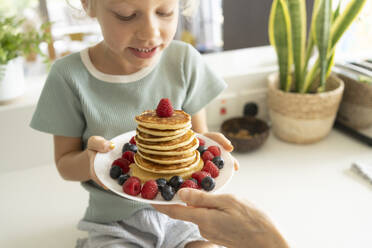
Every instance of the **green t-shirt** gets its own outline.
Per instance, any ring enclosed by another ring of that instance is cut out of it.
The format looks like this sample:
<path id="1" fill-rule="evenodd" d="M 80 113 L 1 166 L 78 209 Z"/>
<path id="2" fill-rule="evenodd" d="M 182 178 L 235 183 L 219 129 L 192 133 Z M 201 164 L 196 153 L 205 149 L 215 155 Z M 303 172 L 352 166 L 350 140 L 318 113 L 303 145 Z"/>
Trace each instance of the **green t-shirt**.
<path id="1" fill-rule="evenodd" d="M 88 49 L 65 57 L 56 61 L 52 67 L 42 92 L 30 125 L 32 128 L 55 135 L 71 137 L 81 137 L 85 149 L 88 138 L 95 135 L 104 137 L 109 140 L 121 134 L 136 129 L 134 118 L 145 110 L 155 109 L 161 98 L 169 98 L 173 105 L 174 109 L 181 109 L 192 115 L 196 113 L 204 107 L 224 89 L 226 85 L 223 80 L 215 75 L 204 62 L 199 53 L 191 46 L 178 41 L 173 41 L 154 65 L 129 75 L 111 75 L 100 72 L 93 65 L 88 54 Z M 149 205 L 126 199 L 104 190 L 92 181 L 81 183 L 90 194 L 89 204 L 84 219 L 93 222 L 106 223 L 126 219 L 140 209 L 150 207 Z"/>

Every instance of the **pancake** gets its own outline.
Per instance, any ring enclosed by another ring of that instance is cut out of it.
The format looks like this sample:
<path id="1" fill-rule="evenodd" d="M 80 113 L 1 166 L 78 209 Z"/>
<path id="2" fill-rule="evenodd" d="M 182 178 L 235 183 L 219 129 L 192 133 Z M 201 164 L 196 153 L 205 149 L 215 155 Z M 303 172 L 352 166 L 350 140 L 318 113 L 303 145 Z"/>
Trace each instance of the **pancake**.
<path id="1" fill-rule="evenodd" d="M 159 142 L 153 142 L 145 141 L 141 139 L 136 134 L 135 138 L 136 144 L 141 146 L 141 147 L 150 149 L 155 150 L 169 150 L 177 148 L 182 147 L 190 143 L 196 137 L 195 133 L 191 130 L 187 130 L 189 131 L 184 135 L 175 139 L 169 141 Z"/>
<path id="2" fill-rule="evenodd" d="M 183 147 L 167 150 L 156 150 L 145 148 L 138 144 L 137 145 L 138 149 L 140 152 L 144 152 L 149 154 L 160 155 L 181 155 L 189 153 L 193 151 L 198 148 L 199 144 L 199 140 L 195 137 L 191 142 Z"/>
<path id="3" fill-rule="evenodd" d="M 191 118 L 188 114 L 181 110 L 175 110 L 173 111 L 173 115 L 170 117 L 158 117 L 155 110 L 149 110 L 144 112 L 140 115 L 135 117 L 135 121 L 140 125 L 146 128 L 154 129 L 167 130 L 174 130 L 187 127 L 191 122 Z"/>
<path id="4" fill-rule="evenodd" d="M 133 176 L 137 177 L 142 181 L 140 182 L 144 183 L 149 180 L 155 180 L 159 178 L 164 178 L 168 180 L 174 176 L 176 175 L 180 176 L 185 180 L 190 179 L 192 174 L 195 172 L 199 171 L 203 168 L 204 162 L 203 164 L 203 160 L 200 159 L 198 164 L 193 168 L 187 171 L 180 173 L 163 174 L 150 172 L 146 171 L 143 170 L 134 163 L 133 162 L 130 166 L 130 175 Z"/>
<path id="5" fill-rule="evenodd" d="M 187 131 L 186 129 L 178 134 L 171 136 L 156 136 L 142 132 L 137 129 L 136 132 L 136 133 L 141 140 L 153 142 L 167 141 L 172 140 L 184 135 Z"/>
<path id="6" fill-rule="evenodd" d="M 196 152 L 196 156 L 194 160 L 190 162 L 184 163 L 180 163 L 167 165 L 163 165 L 152 162 L 142 158 L 139 154 L 135 154 L 134 158 L 135 164 L 143 170 L 155 173 L 162 174 L 170 174 L 179 173 L 191 170 L 196 166 L 197 166 L 200 160 L 200 156 L 198 151 L 194 151 Z"/>
<path id="7" fill-rule="evenodd" d="M 167 136 L 172 136 L 176 135 L 180 133 L 183 133 L 190 129 L 191 129 L 192 126 L 191 123 L 190 124 L 184 127 L 184 128 L 173 130 L 162 130 L 147 128 L 140 125 L 137 126 L 137 129 L 142 132 L 145 133 L 156 136 L 166 137 Z"/>
<path id="8" fill-rule="evenodd" d="M 155 163 L 156 163 L 164 165 L 172 164 L 185 163 L 190 162 L 194 160 L 196 155 L 196 151 L 195 151 L 181 155 L 168 156 L 166 155 L 155 155 L 146 153 L 139 151 L 136 152 L 144 159 Z"/>

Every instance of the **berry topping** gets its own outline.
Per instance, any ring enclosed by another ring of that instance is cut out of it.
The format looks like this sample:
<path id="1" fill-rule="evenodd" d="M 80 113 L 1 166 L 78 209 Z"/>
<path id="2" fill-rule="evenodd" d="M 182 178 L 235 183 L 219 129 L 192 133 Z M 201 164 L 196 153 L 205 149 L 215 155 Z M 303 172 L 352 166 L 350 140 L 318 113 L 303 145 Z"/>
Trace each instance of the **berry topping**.
<path id="1" fill-rule="evenodd" d="M 189 180 L 184 181 L 181 185 L 180 188 L 193 188 L 197 189 L 199 188 L 197 183 L 195 179 L 193 180 L 187 179 Z"/>
<path id="2" fill-rule="evenodd" d="M 163 187 L 163 191 L 162 189 L 161 194 L 164 199 L 165 200 L 169 201 L 172 200 L 175 194 L 175 191 L 172 186 L 168 185 L 166 185 Z"/>
<path id="3" fill-rule="evenodd" d="M 192 178 L 188 179 L 194 181 L 198 186 L 198 181 L 194 178 Z"/>
<path id="4" fill-rule="evenodd" d="M 209 191 L 213 190 L 215 186 L 215 180 L 212 178 L 208 176 L 204 178 L 203 178 L 201 182 L 201 186 L 204 190 Z"/>
<path id="5" fill-rule="evenodd" d="M 202 158 L 204 162 L 208 160 L 212 160 L 214 157 L 214 155 L 209 151 L 205 151 L 202 156 Z"/>
<path id="6" fill-rule="evenodd" d="M 202 156 L 205 151 L 207 151 L 207 148 L 204 146 L 199 146 L 197 150 L 198 150 L 201 156 Z"/>
<path id="7" fill-rule="evenodd" d="M 122 169 L 122 173 L 125 174 L 129 172 L 130 168 L 129 166 L 131 163 L 130 161 L 124 158 L 120 158 L 115 160 L 114 161 L 112 164 L 113 168 L 114 166 L 118 166 Z"/>
<path id="8" fill-rule="evenodd" d="M 124 184 L 126 180 L 130 178 L 130 175 L 128 174 L 123 174 L 121 175 L 120 175 L 118 179 L 118 183 L 119 185 L 123 185 Z"/>
<path id="9" fill-rule="evenodd" d="M 198 137 L 199 142 L 199 146 L 205 146 L 205 142 L 202 138 Z"/>
<path id="10" fill-rule="evenodd" d="M 112 168 L 111 166 L 110 173 L 110 177 L 114 179 L 116 179 L 123 173 L 121 168 L 118 166 L 113 166 Z"/>
<path id="11" fill-rule="evenodd" d="M 205 171 L 211 174 L 212 177 L 214 178 L 218 177 L 219 173 L 219 168 L 211 161 L 207 161 L 204 166 L 202 170 L 203 171 Z"/>
<path id="12" fill-rule="evenodd" d="M 219 156 L 221 155 L 221 151 L 219 147 L 217 146 L 209 146 L 207 150 L 211 152 L 214 156 Z"/>
<path id="13" fill-rule="evenodd" d="M 212 161 L 219 169 L 222 169 L 224 166 L 224 160 L 221 158 L 223 157 L 217 156 L 213 158 Z"/>
<path id="14" fill-rule="evenodd" d="M 123 153 L 122 156 L 123 159 L 126 159 L 130 161 L 130 163 L 134 163 L 134 155 L 135 153 L 131 151 L 127 151 Z"/>
<path id="15" fill-rule="evenodd" d="M 126 181 L 123 185 L 123 191 L 128 194 L 134 196 L 138 195 L 141 191 L 141 182 L 139 178 L 135 177 L 130 177 L 130 178 L 126 180 Z"/>
<path id="16" fill-rule="evenodd" d="M 162 98 L 164 99 L 161 99 L 157 107 L 156 112 L 159 117 L 171 117 L 173 114 L 173 109 L 171 101 L 167 98 Z"/>
<path id="17" fill-rule="evenodd" d="M 196 172 L 192 174 L 192 178 L 196 179 L 199 185 L 201 185 L 201 183 L 202 179 L 206 177 L 207 176 L 211 176 L 210 173 L 209 173 L 205 171 L 199 171 L 197 172 Z"/>
<path id="18" fill-rule="evenodd" d="M 136 145 L 136 140 L 135 142 L 134 136 L 130 139 L 129 143 L 135 145 Z"/>
<path id="19" fill-rule="evenodd" d="M 155 180 L 149 180 L 143 185 L 141 193 L 142 198 L 149 199 L 154 199 L 156 196 L 158 192 L 158 186 Z"/>
<path id="20" fill-rule="evenodd" d="M 157 181 L 156 182 L 158 186 L 158 190 L 161 191 L 162 191 L 163 187 L 167 184 L 167 180 L 163 178 L 159 178 L 155 180 Z"/>
<path id="21" fill-rule="evenodd" d="M 122 153 L 123 153 L 127 151 L 131 151 L 135 153 L 137 152 L 137 146 L 133 144 L 129 143 L 125 143 L 122 149 Z"/>
<path id="22" fill-rule="evenodd" d="M 182 177 L 178 176 L 174 176 L 169 180 L 168 184 L 173 187 L 176 191 L 180 188 L 181 185 L 184 181 Z"/>

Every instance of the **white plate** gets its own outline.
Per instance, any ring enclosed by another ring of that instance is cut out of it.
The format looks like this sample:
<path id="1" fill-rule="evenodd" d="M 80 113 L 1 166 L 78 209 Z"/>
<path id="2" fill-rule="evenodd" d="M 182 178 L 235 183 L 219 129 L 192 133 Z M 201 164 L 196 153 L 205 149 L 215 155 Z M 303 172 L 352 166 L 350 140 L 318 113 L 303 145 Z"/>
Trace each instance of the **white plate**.
<path id="1" fill-rule="evenodd" d="M 122 190 L 122 186 L 118 184 L 117 180 L 111 178 L 109 174 L 110 169 L 113 161 L 121 157 L 122 153 L 122 148 L 124 144 L 128 142 L 136 133 L 135 131 L 131 131 L 115 137 L 111 140 L 115 145 L 115 149 L 107 153 L 97 153 L 95 158 L 94 165 L 95 172 L 98 178 L 108 189 L 117 194 L 125 198 L 141 202 L 155 204 L 169 204 L 182 203 L 182 202 L 177 195 L 177 193 L 171 201 L 167 201 L 163 199 L 159 192 L 157 196 L 154 200 L 143 199 L 140 194 L 137 196 L 128 195 Z M 234 165 L 233 160 L 230 154 L 226 151 L 214 141 L 202 135 L 198 134 L 196 135 L 206 141 L 206 147 L 213 145 L 218 145 L 221 149 L 221 156 L 225 162 L 223 169 L 220 170 L 219 176 L 215 179 L 216 185 L 214 189 L 209 192 L 214 193 L 222 189 L 225 185 L 229 183 L 234 173 Z"/>

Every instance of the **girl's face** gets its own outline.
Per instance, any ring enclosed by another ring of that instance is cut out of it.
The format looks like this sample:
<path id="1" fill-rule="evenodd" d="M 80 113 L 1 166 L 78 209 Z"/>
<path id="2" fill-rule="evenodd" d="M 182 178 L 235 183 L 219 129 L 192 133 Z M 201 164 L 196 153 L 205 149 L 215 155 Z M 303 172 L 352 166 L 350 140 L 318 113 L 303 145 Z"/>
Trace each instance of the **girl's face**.
<path id="1" fill-rule="evenodd" d="M 93 3 L 91 15 L 96 17 L 101 27 L 104 40 L 103 45 L 106 51 L 118 62 L 124 67 L 126 72 L 135 72 L 154 63 L 163 50 L 167 47 L 174 37 L 176 31 L 178 19 L 179 0 L 97 0 Z"/>

